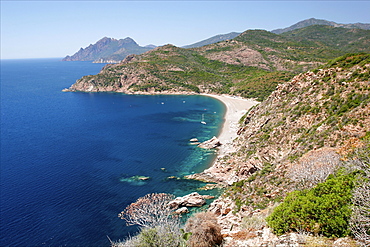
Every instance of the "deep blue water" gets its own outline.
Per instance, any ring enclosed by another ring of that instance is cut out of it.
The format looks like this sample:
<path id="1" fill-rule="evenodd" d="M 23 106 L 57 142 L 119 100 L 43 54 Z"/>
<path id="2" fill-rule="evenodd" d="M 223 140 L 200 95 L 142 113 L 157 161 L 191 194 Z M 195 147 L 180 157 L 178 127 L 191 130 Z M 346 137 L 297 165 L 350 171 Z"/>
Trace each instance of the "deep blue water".
<path id="1" fill-rule="evenodd" d="M 1 60 L 1 211 L 0 246 L 109 246 L 108 236 L 113 240 L 122 239 L 136 231 L 136 227 L 127 227 L 124 221 L 117 217 L 118 213 L 139 197 L 151 192 L 165 192 L 180 196 L 191 192 L 202 186 L 200 182 L 184 180 L 166 180 L 170 176 L 180 176 L 203 170 L 214 160 L 216 154 L 207 152 L 189 144 L 189 139 L 196 137 L 202 141 L 218 134 L 224 112 L 224 105 L 215 99 L 202 96 L 138 96 L 109 93 L 82 93 L 60 92 L 64 88 L 69 87 L 77 79 L 85 75 L 98 73 L 103 65 L 86 62 L 62 62 L 57 59 L 29 59 L 27 60 Z M 144 182 L 130 179 L 134 175 L 150 176 L 150 180 Z M 200 124 L 203 113 L 207 125 Z"/>

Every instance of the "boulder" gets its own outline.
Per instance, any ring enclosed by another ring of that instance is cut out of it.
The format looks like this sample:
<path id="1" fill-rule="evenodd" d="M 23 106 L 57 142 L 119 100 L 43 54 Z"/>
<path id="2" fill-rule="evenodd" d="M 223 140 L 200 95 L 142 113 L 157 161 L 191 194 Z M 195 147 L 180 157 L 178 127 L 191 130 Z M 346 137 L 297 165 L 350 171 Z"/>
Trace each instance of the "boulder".
<path id="1" fill-rule="evenodd" d="M 189 213 L 189 211 L 187 207 L 182 207 L 178 209 L 175 211 L 175 214 L 184 214 Z"/>
<path id="2" fill-rule="evenodd" d="M 214 137 L 209 140 L 206 141 L 198 145 L 198 147 L 206 149 L 210 149 L 215 148 L 221 145 L 221 143 L 219 139 L 218 138 L 214 136 Z"/>
<path id="3" fill-rule="evenodd" d="M 188 207 L 199 207 L 205 204 L 206 202 L 203 196 L 196 192 L 194 192 L 190 194 L 182 197 L 178 197 L 176 198 L 168 204 L 171 208 Z"/>

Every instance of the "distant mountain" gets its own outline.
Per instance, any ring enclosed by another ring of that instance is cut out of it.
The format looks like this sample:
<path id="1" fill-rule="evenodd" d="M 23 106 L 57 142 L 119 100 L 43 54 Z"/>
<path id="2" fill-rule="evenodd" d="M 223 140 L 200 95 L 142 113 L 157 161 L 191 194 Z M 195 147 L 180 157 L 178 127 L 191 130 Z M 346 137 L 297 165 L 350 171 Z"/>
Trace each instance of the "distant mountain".
<path id="1" fill-rule="evenodd" d="M 112 38 L 104 37 L 98 41 L 94 44 L 90 44 L 87 48 L 82 48 L 72 56 L 66 56 L 62 61 L 86 61 L 103 62 L 107 62 L 112 63 L 119 62 L 124 59 L 127 55 L 134 54 L 141 54 L 154 48 L 152 46 L 146 47 L 142 47 L 137 44 L 134 40 L 128 37 L 124 39 L 119 39 L 119 40 Z"/>
<path id="2" fill-rule="evenodd" d="M 223 93 L 255 98 L 262 101 L 275 89 L 278 84 L 290 79 L 293 74 L 306 71 L 326 62 L 330 59 L 352 52 L 370 52 L 370 30 L 350 29 L 327 26 L 315 25 L 278 35 L 264 30 L 247 30 L 235 38 L 196 48 L 179 48 L 172 45 L 161 46 L 143 54 L 130 56 L 120 63 L 107 66 L 98 74 L 93 76 L 85 76 L 65 91 L 82 91 L 93 92 L 112 91 L 126 93 Z"/>
<path id="3" fill-rule="evenodd" d="M 370 30 L 370 24 L 366 23 L 343 24 L 341 24 L 334 22 L 320 19 L 310 18 L 311 19 L 304 20 L 297 23 L 289 27 L 273 30 L 270 32 L 277 34 L 279 34 L 299 29 L 313 25 L 324 25 L 336 27 L 341 27 L 351 29 L 361 29 Z M 194 48 L 201 47 L 207 45 L 216 43 L 221 41 L 233 39 L 242 33 L 234 32 L 229 33 L 217 35 L 207 39 L 197 42 L 196 43 L 184 46 L 181 48 Z"/>
<path id="4" fill-rule="evenodd" d="M 189 45 L 184 46 L 181 48 L 194 48 L 203 46 L 219 42 L 220 41 L 222 41 L 232 39 L 239 35 L 241 33 L 234 32 L 230 32 L 232 33 L 224 34 L 217 35 L 202 41 Z"/>
<path id="5" fill-rule="evenodd" d="M 333 26 L 316 25 L 312 25 L 304 28 L 298 29 L 280 34 L 284 37 L 293 39 L 297 41 L 301 42 L 305 40 L 317 43 L 319 42 L 324 45 L 330 48 L 349 53 L 369 52 L 370 42 L 370 31 L 362 29 L 357 28 L 353 29 L 333 27 Z"/>
<path id="6" fill-rule="evenodd" d="M 366 23 L 343 24 L 341 24 L 334 22 L 320 19 L 310 18 L 311 19 L 304 20 L 297 23 L 289 27 L 280 29 L 272 30 L 271 32 L 276 34 L 280 34 L 286 32 L 292 31 L 298 29 L 313 25 L 326 25 L 336 27 L 350 28 L 351 29 L 356 28 L 361 29 L 370 30 L 370 24 Z"/>
<path id="7" fill-rule="evenodd" d="M 156 45 L 150 44 L 143 47 L 153 49 L 157 47 Z"/>

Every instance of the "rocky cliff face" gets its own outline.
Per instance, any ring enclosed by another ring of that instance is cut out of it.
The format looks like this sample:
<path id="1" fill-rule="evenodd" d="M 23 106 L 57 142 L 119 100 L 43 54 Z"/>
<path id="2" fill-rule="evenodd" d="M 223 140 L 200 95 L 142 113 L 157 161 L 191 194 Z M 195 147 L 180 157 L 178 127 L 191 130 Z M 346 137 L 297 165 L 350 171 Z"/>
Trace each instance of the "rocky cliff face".
<path id="1" fill-rule="evenodd" d="M 124 39 L 117 40 L 112 38 L 104 37 L 94 44 L 90 44 L 87 48 L 82 48 L 72 56 L 66 56 L 62 61 L 91 61 L 104 63 L 108 62 L 112 62 L 117 63 L 124 59 L 127 55 L 134 54 L 141 54 L 153 48 L 151 47 L 142 47 L 137 44 L 134 40 L 128 37 Z"/>

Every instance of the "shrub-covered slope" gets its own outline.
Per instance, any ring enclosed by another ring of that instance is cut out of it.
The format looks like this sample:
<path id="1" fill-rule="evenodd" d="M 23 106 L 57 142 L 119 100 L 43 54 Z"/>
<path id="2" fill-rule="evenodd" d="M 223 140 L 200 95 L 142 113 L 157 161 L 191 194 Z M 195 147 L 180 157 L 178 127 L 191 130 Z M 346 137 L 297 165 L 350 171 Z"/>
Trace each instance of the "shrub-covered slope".
<path id="1" fill-rule="evenodd" d="M 370 54 L 363 55 L 348 55 L 335 60 L 320 69 L 299 74 L 288 82 L 280 85 L 268 98 L 245 115 L 238 132 L 239 136 L 233 144 L 237 151 L 218 159 L 214 166 L 195 177 L 201 179 L 230 184 L 234 183 L 228 194 L 241 205 L 247 205 L 251 207 L 265 207 L 269 201 L 280 200 L 286 192 L 301 185 L 290 183 L 288 177 L 293 181 L 297 176 L 301 176 L 297 170 L 311 174 L 318 172 L 317 176 L 312 176 L 311 180 L 304 181 L 303 187 L 310 187 L 323 179 L 330 171 L 323 170 L 321 175 L 321 167 L 332 171 L 339 160 L 338 153 L 345 153 L 346 147 L 356 144 L 362 138 L 370 133 Z M 325 164 L 318 167 L 309 164 Z"/>
<path id="2" fill-rule="evenodd" d="M 352 30 L 341 28 L 332 28 L 326 29 L 321 26 L 307 27 L 310 31 L 301 30 L 302 35 L 294 36 L 274 34 L 263 30 L 248 30 L 232 40 L 224 41 L 198 48 L 188 49 L 179 48 L 171 45 L 162 46 L 140 55 L 129 56 L 119 64 L 108 65 L 98 74 L 83 77 L 70 87 L 69 91 L 85 91 L 89 92 L 110 91 L 129 93 L 225 93 L 255 98 L 262 101 L 273 91 L 278 84 L 288 81 L 294 73 L 306 71 L 316 67 L 329 59 L 342 55 L 348 50 L 357 49 L 370 52 L 368 44 L 370 37 L 370 31 L 362 30 L 355 37 Z M 354 45 L 336 47 L 326 40 L 333 38 Z M 312 33 L 312 29 L 321 35 L 315 40 L 305 38 L 306 33 Z"/>
<path id="3" fill-rule="evenodd" d="M 263 99 L 270 93 L 277 84 L 288 80 L 292 76 L 289 72 L 279 71 L 272 74 L 268 71 L 259 68 L 241 65 L 230 64 L 221 61 L 208 59 L 194 50 L 179 48 L 171 45 L 167 45 L 141 55 L 127 57 L 122 63 L 107 65 L 99 74 L 95 75 L 86 76 L 77 81 L 69 90 L 72 91 L 84 91 L 88 92 L 111 91 L 127 93 L 227 93 L 234 91 L 242 95 Z M 265 85 L 256 85 L 255 80 L 259 82 L 263 81 Z"/>
<path id="4" fill-rule="evenodd" d="M 279 34 L 291 31 L 305 27 L 313 25 L 323 25 L 337 27 L 341 27 L 351 29 L 357 28 L 361 29 L 365 29 L 369 30 L 370 28 L 370 24 L 364 23 L 343 24 L 342 24 L 320 19 L 311 18 L 299 22 L 289 27 L 281 29 L 272 30 L 271 32 L 274 33 Z"/>
<path id="5" fill-rule="evenodd" d="M 308 246 L 308 236 L 304 237 L 302 233 L 331 237 L 344 237 L 352 231 L 356 239 L 370 243 L 368 227 L 369 217 L 369 204 L 367 199 L 369 192 L 368 174 L 369 169 L 370 111 L 370 54 L 350 54 L 331 61 L 321 68 L 297 75 L 290 81 L 280 85 L 268 98 L 248 112 L 241 121 L 239 136 L 232 144 L 236 151 L 218 158 L 212 167 L 199 174 L 187 176 L 192 178 L 225 184 L 225 193 L 211 205 L 209 210 L 217 214 L 225 235 L 230 237 L 226 246 L 263 246 L 281 243 L 287 244 L 300 242 L 295 234 L 295 240 L 289 238 L 289 232 L 299 232 Z M 278 235 L 285 234 L 278 238 L 270 234 L 267 225 Z M 364 149 L 365 154 L 352 153 L 358 148 Z M 284 200 L 271 214 L 271 208 Z M 321 246 L 332 246 L 329 241 Z M 362 170 L 357 174 L 352 171 Z M 263 230 L 263 237 L 258 235 Z"/>

